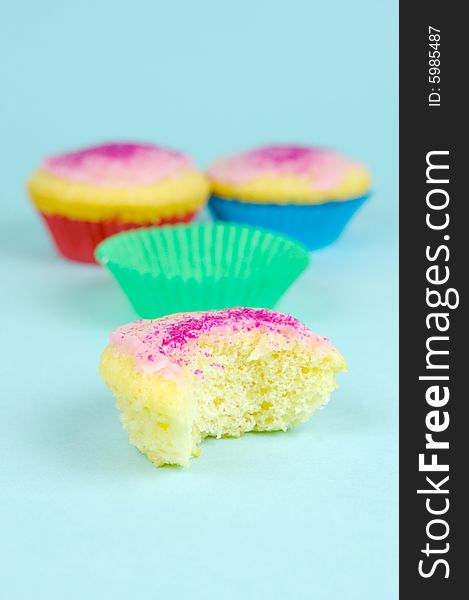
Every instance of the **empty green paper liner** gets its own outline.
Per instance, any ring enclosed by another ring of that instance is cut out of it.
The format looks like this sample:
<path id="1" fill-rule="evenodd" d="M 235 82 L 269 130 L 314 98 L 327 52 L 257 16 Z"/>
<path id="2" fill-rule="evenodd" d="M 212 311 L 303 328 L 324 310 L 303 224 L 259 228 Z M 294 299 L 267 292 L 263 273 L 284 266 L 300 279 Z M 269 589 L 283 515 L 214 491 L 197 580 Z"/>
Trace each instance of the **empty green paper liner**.
<path id="1" fill-rule="evenodd" d="M 241 306 L 273 308 L 283 294 L 307 267 L 309 263 L 309 252 L 301 245 L 286 237 L 246 226 L 232 224 L 216 223 L 157 227 L 137 230 L 112 236 L 98 246 L 95 253 L 97 260 L 109 269 L 127 296 L 138 314 L 143 318 L 153 318 L 176 312 L 217 309 Z"/>

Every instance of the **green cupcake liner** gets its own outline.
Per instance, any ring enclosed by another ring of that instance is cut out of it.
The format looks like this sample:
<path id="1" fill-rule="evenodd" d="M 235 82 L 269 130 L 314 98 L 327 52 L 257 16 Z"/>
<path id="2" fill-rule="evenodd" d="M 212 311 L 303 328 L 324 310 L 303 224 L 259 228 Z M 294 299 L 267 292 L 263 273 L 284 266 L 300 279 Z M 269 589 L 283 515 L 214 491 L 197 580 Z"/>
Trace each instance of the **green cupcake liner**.
<path id="1" fill-rule="evenodd" d="M 283 294 L 307 267 L 309 263 L 309 252 L 300 244 L 286 237 L 250 227 L 225 223 L 166 226 L 136 230 L 115 235 L 102 242 L 97 248 L 95 254 L 97 260 L 108 268 L 129 299 L 136 312 L 143 318 L 153 318 L 177 312 L 218 309 L 241 306 L 273 308 Z"/>

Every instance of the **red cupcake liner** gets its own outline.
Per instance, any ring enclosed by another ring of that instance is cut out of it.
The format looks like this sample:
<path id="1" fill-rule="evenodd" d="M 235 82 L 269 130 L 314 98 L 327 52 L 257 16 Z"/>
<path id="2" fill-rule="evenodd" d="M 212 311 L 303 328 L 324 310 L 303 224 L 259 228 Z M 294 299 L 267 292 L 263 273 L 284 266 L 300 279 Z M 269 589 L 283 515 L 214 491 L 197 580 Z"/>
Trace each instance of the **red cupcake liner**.
<path id="1" fill-rule="evenodd" d="M 50 232 L 58 253 L 69 260 L 88 263 L 96 263 L 94 252 L 97 245 L 105 239 L 113 235 L 124 231 L 146 227 L 189 222 L 193 219 L 196 213 L 194 212 L 162 219 L 156 222 L 140 223 L 128 223 L 117 221 L 92 222 L 76 220 L 61 216 L 40 213 Z"/>

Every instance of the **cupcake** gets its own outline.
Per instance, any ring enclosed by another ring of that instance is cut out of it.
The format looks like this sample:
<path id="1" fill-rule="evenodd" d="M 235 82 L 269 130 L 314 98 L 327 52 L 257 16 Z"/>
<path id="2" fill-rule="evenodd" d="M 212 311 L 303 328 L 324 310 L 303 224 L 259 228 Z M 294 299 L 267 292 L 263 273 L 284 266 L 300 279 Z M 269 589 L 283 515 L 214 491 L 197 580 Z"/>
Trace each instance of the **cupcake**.
<path id="1" fill-rule="evenodd" d="M 233 221 L 270 229 L 296 238 L 312 250 L 321 248 L 332 243 L 338 238 L 353 215 L 369 196 L 371 180 L 369 172 L 363 165 L 327 149 L 300 146 L 276 145 L 256 149 L 217 160 L 208 170 L 212 193 L 209 204 L 211 212 L 215 218 L 225 221 Z"/>
<path id="2" fill-rule="evenodd" d="M 345 370 L 345 361 L 328 339 L 314 333 L 290 315 L 269 310 L 239 307 L 225 310 L 176 314 L 153 320 L 142 320 L 119 327 L 111 334 L 109 344 L 101 357 L 100 374 L 116 398 L 122 421 L 131 442 L 157 466 L 167 464 L 188 465 L 192 456 L 200 455 L 199 442 L 204 438 L 238 437 L 250 431 L 284 431 L 309 419 L 314 411 L 325 404 L 336 387 L 336 373 Z"/>
<path id="3" fill-rule="evenodd" d="M 32 200 L 46 224 L 60 254 L 69 259 L 85 262 L 95 262 L 94 251 L 97 244 L 109 236 L 122 231 L 148 226 L 191 221 L 197 212 L 205 204 L 208 194 L 208 185 L 205 177 L 195 167 L 191 159 L 183 153 L 148 144 L 124 143 L 110 143 L 47 158 L 29 180 L 28 189 Z"/>

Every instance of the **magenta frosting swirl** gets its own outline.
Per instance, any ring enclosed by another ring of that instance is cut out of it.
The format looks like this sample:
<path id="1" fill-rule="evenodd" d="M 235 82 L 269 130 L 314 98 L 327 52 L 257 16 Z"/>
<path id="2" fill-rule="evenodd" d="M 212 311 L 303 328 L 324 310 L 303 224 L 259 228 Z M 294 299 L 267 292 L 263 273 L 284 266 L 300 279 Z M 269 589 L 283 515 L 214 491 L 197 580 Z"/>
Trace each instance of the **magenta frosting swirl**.
<path id="1" fill-rule="evenodd" d="M 165 179 L 177 177 L 183 172 L 194 168 L 192 160 L 186 155 L 180 152 L 148 144 L 116 142 L 58 155 L 47 158 L 43 163 L 44 170 L 58 177 L 68 180 L 97 186 L 120 187 L 126 187 L 138 185 L 149 185 Z"/>
<path id="2" fill-rule="evenodd" d="M 322 190 L 334 188 L 340 184 L 343 178 L 345 169 L 358 164 L 333 151 L 321 148 L 291 145 L 273 145 L 230 156 L 216 161 L 208 170 L 209 175 L 215 180 L 236 184 L 242 184 L 258 178 L 272 176 L 293 176 L 311 179 L 315 189 Z"/>
<path id="3" fill-rule="evenodd" d="M 239 307 L 224 310 L 176 314 L 153 320 L 139 320 L 120 327 L 113 331 L 110 337 L 111 346 L 124 353 L 130 354 L 134 359 L 137 367 L 145 373 L 158 372 L 170 377 L 178 376 L 184 366 L 192 362 L 197 353 L 194 349 L 200 337 L 207 335 L 231 337 L 236 334 L 257 331 L 276 337 L 275 345 L 282 336 L 286 344 L 291 339 L 297 339 L 306 346 L 324 345 L 327 350 L 333 349 L 328 339 L 311 332 L 307 327 L 290 315 L 266 309 L 256 309 Z M 219 366 L 214 361 L 213 366 Z"/>

